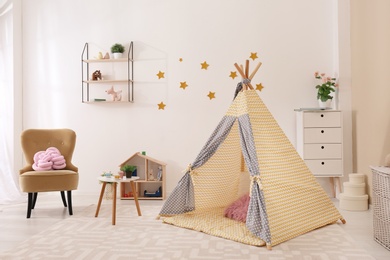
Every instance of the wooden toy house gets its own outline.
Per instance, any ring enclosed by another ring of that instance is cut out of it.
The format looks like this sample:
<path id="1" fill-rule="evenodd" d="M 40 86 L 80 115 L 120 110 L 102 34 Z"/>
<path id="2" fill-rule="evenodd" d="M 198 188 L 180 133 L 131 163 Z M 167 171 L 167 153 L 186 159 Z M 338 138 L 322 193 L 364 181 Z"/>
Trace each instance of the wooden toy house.
<path id="1" fill-rule="evenodd" d="M 136 186 L 136 191 L 132 191 L 129 183 L 121 183 L 120 190 L 120 199 L 134 199 L 134 192 L 137 192 L 138 199 L 165 199 L 166 167 L 166 163 L 160 161 L 140 153 L 136 153 L 118 166 L 121 168 L 125 165 L 132 165 L 137 167 L 136 175 L 140 178 L 135 182 Z"/>

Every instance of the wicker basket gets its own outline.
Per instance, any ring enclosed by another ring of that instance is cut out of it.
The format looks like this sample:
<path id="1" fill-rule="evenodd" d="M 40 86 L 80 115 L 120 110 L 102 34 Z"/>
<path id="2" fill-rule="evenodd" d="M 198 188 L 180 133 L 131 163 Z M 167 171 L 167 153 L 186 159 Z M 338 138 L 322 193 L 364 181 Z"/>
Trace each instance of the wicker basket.
<path id="1" fill-rule="evenodd" d="M 390 251 L 390 167 L 371 167 L 373 175 L 372 181 L 373 199 L 373 223 L 374 237 L 375 241 L 376 241 Z"/>

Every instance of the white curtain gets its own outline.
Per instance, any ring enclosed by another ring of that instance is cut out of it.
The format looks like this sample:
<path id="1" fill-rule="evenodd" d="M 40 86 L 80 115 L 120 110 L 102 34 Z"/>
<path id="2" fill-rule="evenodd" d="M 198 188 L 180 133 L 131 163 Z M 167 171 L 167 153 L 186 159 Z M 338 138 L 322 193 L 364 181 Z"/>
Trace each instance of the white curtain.
<path id="1" fill-rule="evenodd" d="M 13 171 L 14 159 L 14 106 L 14 89 L 13 48 L 13 8 L 12 1 L 5 1 L 3 5 L 0 8 L 0 204 L 7 204 L 16 202 L 25 201 L 19 189 L 17 180 L 18 174 Z"/>

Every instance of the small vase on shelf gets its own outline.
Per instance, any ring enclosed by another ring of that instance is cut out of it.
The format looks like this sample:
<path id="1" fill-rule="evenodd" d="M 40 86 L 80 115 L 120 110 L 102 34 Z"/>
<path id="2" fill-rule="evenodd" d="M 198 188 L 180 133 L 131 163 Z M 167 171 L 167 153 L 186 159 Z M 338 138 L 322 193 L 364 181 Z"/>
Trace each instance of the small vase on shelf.
<path id="1" fill-rule="evenodd" d="M 322 101 L 319 99 L 318 98 L 319 106 L 322 110 L 323 109 L 331 108 L 331 102 L 332 100 L 331 99 L 325 100 L 327 101 Z"/>
<path id="2" fill-rule="evenodd" d="M 122 53 L 113 53 L 113 55 L 114 59 L 118 59 L 122 58 Z"/>
<path id="3" fill-rule="evenodd" d="M 112 45 L 111 49 L 111 53 L 113 53 L 114 60 L 115 59 L 123 58 L 122 57 L 122 53 L 124 53 L 125 49 L 125 48 L 122 44 L 118 43 L 114 43 L 116 44 Z"/>
<path id="4" fill-rule="evenodd" d="M 319 73 L 318 71 L 314 73 L 315 78 L 321 80 L 320 84 L 316 85 L 317 93 L 317 98 L 319 102 L 319 105 L 320 109 L 326 109 L 331 108 L 332 100 L 335 94 L 336 89 L 338 85 L 336 82 L 336 78 L 327 76 L 326 77 L 325 73 Z"/>

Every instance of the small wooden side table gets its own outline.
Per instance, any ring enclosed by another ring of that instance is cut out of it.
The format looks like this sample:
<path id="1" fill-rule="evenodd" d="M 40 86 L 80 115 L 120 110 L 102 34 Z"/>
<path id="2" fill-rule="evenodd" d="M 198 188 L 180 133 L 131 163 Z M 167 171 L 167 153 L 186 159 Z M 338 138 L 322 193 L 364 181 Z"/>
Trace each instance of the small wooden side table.
<path id="1" fill-rule="evenodd" d="M 112 215 L 112 225 L 116 225 L 116 203 L 117 185 L 118 183 L 129 182 L 134 195 L 134 199 L 138 214 L 138 216 L 141 216 L 141 211 L 139 206 L 138 197 L 136 190 L 136 186 L 134 182 L 136 180 L 140 178 L 138 177 L 134 177 L 126 179 L 116 179 L 113 177 L 110 178 L 106 177 L 99 177 L 98 180 L 102 182 L 102 186 L 98 203 L 95 215 L 95 217 L 98 217 L 99 212 L 102 200 L 107 183 L 112 183 L 113 191 Z"/>

